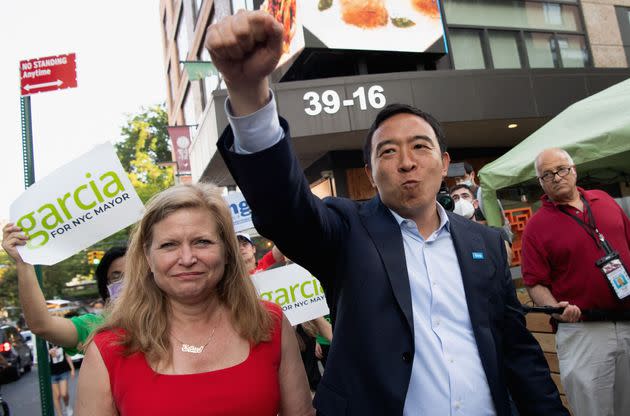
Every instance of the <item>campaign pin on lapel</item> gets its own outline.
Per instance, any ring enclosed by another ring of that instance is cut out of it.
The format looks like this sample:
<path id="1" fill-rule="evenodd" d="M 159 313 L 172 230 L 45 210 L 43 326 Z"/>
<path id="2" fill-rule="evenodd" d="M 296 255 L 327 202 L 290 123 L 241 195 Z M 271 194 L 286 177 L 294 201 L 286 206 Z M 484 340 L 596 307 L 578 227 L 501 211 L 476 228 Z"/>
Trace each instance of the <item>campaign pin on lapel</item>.
<path id="1" fill-rule="evenodd" d="M 482 252 L 472 252 L 472 258 L 475 260 L 483 260 L 484 258 L 484 253 Z"/>

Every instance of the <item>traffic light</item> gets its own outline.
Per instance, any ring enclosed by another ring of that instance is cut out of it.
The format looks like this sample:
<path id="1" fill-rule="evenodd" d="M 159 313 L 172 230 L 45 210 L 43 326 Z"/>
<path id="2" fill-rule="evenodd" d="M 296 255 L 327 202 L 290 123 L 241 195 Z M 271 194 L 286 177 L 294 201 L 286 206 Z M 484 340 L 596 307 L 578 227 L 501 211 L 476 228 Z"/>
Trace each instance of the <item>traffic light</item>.
<path id="1" fill-rule="evenodd" d="M 89 266 L 90 265 L 98 265 L 100 262 L 105 253 L 104 251 L 100 250 L 93 250 L 87 252 L 87 257 Z"/>
<path id="2" fill-rule="evenodd" d="M 94 257 L 93 264 L 98 265 L 100 262 L 105 253 L 105 251 L 99 250 L 98 251 L 94 251 Z"/>

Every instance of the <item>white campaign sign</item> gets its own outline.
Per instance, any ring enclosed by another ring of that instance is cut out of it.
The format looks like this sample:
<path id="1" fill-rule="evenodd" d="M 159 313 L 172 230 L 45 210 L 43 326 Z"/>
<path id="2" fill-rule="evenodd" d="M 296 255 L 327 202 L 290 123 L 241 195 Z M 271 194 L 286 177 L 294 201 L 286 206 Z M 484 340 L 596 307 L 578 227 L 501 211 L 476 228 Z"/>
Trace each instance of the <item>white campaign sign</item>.
<path id="1" fill-rule="evenodd" d="M 320 283 L 310 272 L 296 264 L 286 266 L 254 274 L 252 278 L 261 298 L 276 303 L 282 307 L 283 311 L 292 326 L 329 314 L 329 309 Z"/>
<path id="2" fill-rule="evenodd" d="M 48 176 L 34 184 L 12 203 L 10 210 L 11 221 L 20 227 L 30 238 L 26 246 L 17 247 L 19 252 L 25 262 L 33 264 L 51 265 L 61 261 L 139 220 L 144 210 L 144 206 L 136 193 L 111 144 L 105 143 L 58 169 Z"/>
<path id="3" fill-rule="evenodd" d="M 247 202 L 241 192 L 230 192 L 224 197 L 231 211 L 235 232 L 243 231 L 254 227 L 252 220 L 251 211 Z"/>

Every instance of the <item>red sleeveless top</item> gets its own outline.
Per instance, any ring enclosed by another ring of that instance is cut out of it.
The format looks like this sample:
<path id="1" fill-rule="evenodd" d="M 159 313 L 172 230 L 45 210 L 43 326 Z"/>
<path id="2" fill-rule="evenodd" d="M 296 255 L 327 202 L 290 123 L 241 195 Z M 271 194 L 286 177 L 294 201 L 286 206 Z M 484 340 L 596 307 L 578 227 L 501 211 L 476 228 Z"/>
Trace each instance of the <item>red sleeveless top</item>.
<path id="1" fill-rule="evenodd" d="M 148 364 L 143 353 L 135 353 L 125 358 L 121 346 L 114 344 L 118 337 L 115 331 L 106 331 L 96 335 L 94 341 L 100 352 L 108 371 L 113 399 L 120 415 L 184 415 L 188 416 L 201 415 L 241 416 L 262 415 L 276 416 L 279 410 L 280 398 L 278 373 L 281 359 L 281 347 L 282 315 L 280 307 L 272 303 L 265 302 L 266 308 L 271 311 L 275 319 L 271 341 L 251 346 L 249 355 L 244 362 L 228 368 L 203 373 L 182 375 L 167 375 L 156 373 Z"/>

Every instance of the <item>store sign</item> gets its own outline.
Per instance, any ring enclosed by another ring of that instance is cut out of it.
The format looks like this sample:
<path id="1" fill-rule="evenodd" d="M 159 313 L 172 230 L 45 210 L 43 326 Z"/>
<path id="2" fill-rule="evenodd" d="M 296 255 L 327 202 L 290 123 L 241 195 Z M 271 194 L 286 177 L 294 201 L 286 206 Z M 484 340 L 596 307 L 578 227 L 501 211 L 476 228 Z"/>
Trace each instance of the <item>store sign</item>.
<path id="1" fill-rule="evenodd" d="M 276 303 L 281 306 L 286 317 L 293 326 L 329 314 L 329 310 L 322 286 L 312 274 L 297 264 L 286 266 L 255 274 L 252 279 L 261 299 Z"/>
<path id="2" fill-rule="evenodd" d="M 20 66 L 21 92 L 22 96 L 43 92 L 77 87 L 76 56 L 73 52 L 69 54 L 45 57 L 21 61 Z"/>
<path id="3" fill-rule="evenodd" d="M 309 104 L 304 110 L 307 115 L 312 116 L 318 115 L 323 111 L 329 114 L 335 114 L 343 107 L 358 107 L 359 110 L 367 110 L 368 106 L 373 109 L 379 109 L 384 107 L 387 101 L 385 96 L 383 87 L 379 85 L 375 85 L 368 88 L 366 93 L 366 88 L 362 86 L 353 91 L 350 97 L 341 99 L 338 93 L 334 90 L 327 90 L 320 94 L 314 91 L 309 91 L 304 94 L 303 99 Z"/>

